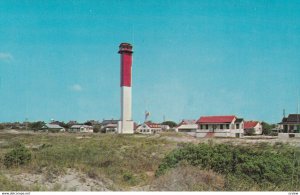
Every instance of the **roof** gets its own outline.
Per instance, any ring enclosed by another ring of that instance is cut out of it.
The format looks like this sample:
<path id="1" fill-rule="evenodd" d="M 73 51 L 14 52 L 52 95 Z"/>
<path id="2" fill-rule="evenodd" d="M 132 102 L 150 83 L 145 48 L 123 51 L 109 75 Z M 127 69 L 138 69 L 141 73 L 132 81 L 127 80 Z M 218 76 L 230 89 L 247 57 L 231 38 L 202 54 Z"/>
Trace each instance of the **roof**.
<path id="1" fill-rule="evenodd" d="M 189 120 L 183 119 L 178 125 L 178 126 L 182 125 L 195 124 L 196 124 L 197 121 L 195 120 Z"/>
<path id="2" fill-rule="evenodd" d="M 300 123 L 300 114 L 289 114 L 287 118 L 286 117 L 282 119 L 282 122 L 285 123 Z"/>
<path id="3" fill-rule="evenodd" d="M 118 121 L 120 120 L 116 120 L 112 119 L 110 120 L 103 120 L 101 124 L 103 125 L 112 124 L 118 124 Z"/>
<path id="4" fill-rule="evenodd" d="M 62 129 L 64 128 L 56 124 L 45 124 L 43 128 L 56 129 Z"/>
<path id="5" fill-rule="evenodd" d="M 248 129 L 253 128 L 260 122 L 257 121 L 245 121 L 244 124 L 244 129 Z"/>
<path id="6" fill-rule="evenodd" d="M 72 125 L 71 128 L 76 128 L 87 127 L 91 127 L 93 126 L 85 125 Z"/>
<path id="7" fill-rule="evenodd" d="M 113 126 L 113 128 L 117 127 L 117 124 L 108 124 L 104 127 L 107 128 L 112 128 Z"/>
<path id="8" fill-rule="evenodd" d="M 149 122 L 145 122 L 146 125 L 151 128 L 161 128 L 162 126 L 160 124 Z"/>
<path id="9" fill-rule="evenodd" d="M 203 124 L 210 123 L 230 123 L 237 117 L 233 115 L 229 115 L 231 116 L 204 116 L 200 117 L 200 119 L 196 122 L 199 123 L 205 123 Z"/>
<path id="10" fill-rule="evenodd" d="M 235 122 L 236 123 L 240 123 L 244 121 L 244 119 L 242 118 L 237 118 Z"/>

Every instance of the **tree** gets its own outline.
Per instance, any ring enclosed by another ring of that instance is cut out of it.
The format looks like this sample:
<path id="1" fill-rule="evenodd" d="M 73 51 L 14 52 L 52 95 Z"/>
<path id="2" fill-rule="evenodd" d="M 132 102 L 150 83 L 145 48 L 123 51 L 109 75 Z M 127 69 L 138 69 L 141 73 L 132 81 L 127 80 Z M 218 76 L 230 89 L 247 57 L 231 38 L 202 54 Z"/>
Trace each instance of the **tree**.
<path id="1" fill-rule="evenodd" d="M 177 126 L 177 125 L 178 124 L 173 121 L 166 121 L 161 124 L 163 125 L 167 125 L 171 128 L 173 128 Z"/>
<path id="2" fill-rule="evenodd" d="M 92 126 L 92 122 L 88 121 L 83 124 L 85 125 Z"/>
<path id="3" fill-rule="evenodd" d="M 99 133 L 101 130 L 101 126 L 99 125 L 94 125 L 93 128 L 93 132 L 95 133 Z"/>
<path id="4" fill-rule="evenodd" d="M 272 125 L 268 124 L 268 123 L 263 121 L 262 124 L 262 134 L 264 135 L 268 135 L 272 133 Z"/>
<path id="5" fill-rule="evenodd" d="M 42 128 L 45 124 L 45 122 L 41 121 L 36 121 L 38 122 L 33 122 L 29 124 L 29 128 L 33 130 L 38 130 L 42 129 Z"/>
<path id="6" fill-rule="evenodd" d="M 245 130 L 245 134 L 248 135 L 254 135 L 255 134 L 255 130 L 256 129 L 253 128 Z"/>
<path id="7" fill-rule="evenodd" d="M 69 129 L 71 126 L 70 125 L 63 122 L 59 122 L 58 125 L 66 129 Z"/>

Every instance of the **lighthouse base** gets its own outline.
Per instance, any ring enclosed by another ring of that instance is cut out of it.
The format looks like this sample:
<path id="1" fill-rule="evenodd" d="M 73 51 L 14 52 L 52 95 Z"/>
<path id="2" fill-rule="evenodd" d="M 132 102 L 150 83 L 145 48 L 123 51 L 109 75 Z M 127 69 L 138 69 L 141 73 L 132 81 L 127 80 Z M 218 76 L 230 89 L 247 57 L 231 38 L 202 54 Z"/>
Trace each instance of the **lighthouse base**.
<path id="1" fill-rule="evenodd" d="M 117 132 L 120 134 L 133 134 L 134 132 L 134 122 L 132 121 L 118 121 L 118 125 Z"/>

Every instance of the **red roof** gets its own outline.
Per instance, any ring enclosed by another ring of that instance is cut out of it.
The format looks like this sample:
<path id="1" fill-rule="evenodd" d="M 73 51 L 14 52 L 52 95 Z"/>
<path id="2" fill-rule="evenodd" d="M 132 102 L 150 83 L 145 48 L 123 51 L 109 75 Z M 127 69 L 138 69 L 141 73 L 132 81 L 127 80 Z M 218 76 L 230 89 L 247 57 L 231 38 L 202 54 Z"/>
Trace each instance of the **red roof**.
<path id="1" fill-rule="evenodd" d="M 195 123 L 198 121 L 194 120 L 189 120 L 183 119 L 178 125 L 178 126 L 183 125 L 197 124 Z"/>
<path id="2" fill-rule="evenodd" d="M 196 122 L 199 123 L 230 123 L 237 117 L 235 116 L 231 115 L 233 116 L 206 116 L 200 117 L 200 119 Z"/>
<path id="3" fill-rule="evenodd" d="M 244 128 L 246 129 L 253 128 L 260 122 L 256 121 L 245 121 L 244 124 Z"/>
<path id="4" fill-rule="evenodd" d="M 146 125 L 151 128 L 161 128 L 161 125 L 159 124 L 154 123 L 147 121 L 149 122 L 145 122 Z"/>

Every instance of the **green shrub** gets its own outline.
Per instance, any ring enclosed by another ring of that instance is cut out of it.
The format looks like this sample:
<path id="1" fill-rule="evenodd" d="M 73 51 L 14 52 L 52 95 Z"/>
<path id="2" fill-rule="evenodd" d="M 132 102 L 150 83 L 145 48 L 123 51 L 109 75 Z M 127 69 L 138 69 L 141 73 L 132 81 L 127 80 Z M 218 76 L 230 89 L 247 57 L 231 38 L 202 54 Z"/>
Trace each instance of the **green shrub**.
<path id="1" fill-rule="evenodd" d="M 19 143 L 16 143 L 11 151 L 7 152 L 4 156 L 4 165 L 7 167 L 17 166 L 25 164 L 31 160 L 31 152 L 23 145 Z"/>
<path id="2" fill-rule="evenodd" d="M 127 183 L 133 185 L 137 182 L 136 178 L 131 172 L 127 171 L 123 174 L 123 180 Z"/>
<path id="3" fill-rule="evenodd" d="M 299 151 L 295 151 L 295 149 L 284 146 L 280 147 L 279 145 L 272 147 L 267 144 L 259 144 L 251 147 L 241 146 L 237 146 L 222 144 L 209 145 L 207 144 L 202 144 L 196 145 L 190 144 L 174 150 L 165 157 L 156 172 L 156 176 L 159 176 L 165 173 L 171 168 L 176 167 L 181 161 L 185 160 L 191 165 L 199 167 L 202 169 L 211 170 L 217 173 L 225 175 L 231 175 L 244 180 L 252 181 L 258 184 L 268 183 L 276 185 L 284 183 L 293 183 L 298 186 L 300 185 L 299 181 L 300 175 L 300 165 L 297 157 Z"/>

